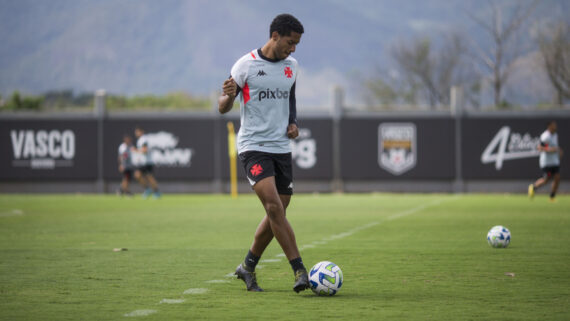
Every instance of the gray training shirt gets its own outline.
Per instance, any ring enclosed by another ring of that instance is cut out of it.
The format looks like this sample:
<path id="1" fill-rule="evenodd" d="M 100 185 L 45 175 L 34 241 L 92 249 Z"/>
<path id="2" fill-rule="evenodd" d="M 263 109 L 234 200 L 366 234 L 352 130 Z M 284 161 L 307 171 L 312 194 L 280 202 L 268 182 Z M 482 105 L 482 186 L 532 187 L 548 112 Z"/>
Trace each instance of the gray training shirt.
<path id="1" fill-rule="evenodd" d="M 272 60 L 263 56 L 259 48 L 246 54 L 235 63 L 231 70 L 231 76 L 238 86 L 238 93 L 241 93 L 240 100 L 240 117 L 241 125 L 238 135 L 237 144 L 239 153 L 247 151 L 259 151 L 271 153 L 291 153 L 290 142 L 286 132 L 289 124 L 296 123 L 296 110 L 295 85 L 298 68 L 298 62 L 290 56 L 282 60 Z"/>

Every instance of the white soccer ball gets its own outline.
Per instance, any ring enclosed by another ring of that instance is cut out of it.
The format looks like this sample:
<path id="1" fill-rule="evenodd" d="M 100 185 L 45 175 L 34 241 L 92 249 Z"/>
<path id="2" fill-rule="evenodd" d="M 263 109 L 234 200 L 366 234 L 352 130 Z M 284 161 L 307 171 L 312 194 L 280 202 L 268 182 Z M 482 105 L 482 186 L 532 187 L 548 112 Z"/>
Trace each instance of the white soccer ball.
<path id="1" fill-rule="evenodd" d="M 333 263 L 328 261 L 323 261 L 314 265 L 310 271 L 309 276 L 309 281 L 313 292 L 318 295 L 329 296 L 335 295 L 339 290 L 343 283 L 343 275 L 340 267 Z"/>
<path id="2" fill-rule="evenodd" d="M 511 234 L 509 230 L 503 226 L 499 225 L 491 228 L 487 235 L 487 240 L 490 246 L 497 248 L 505 248 L 509 245 L 511 238 Z"/>

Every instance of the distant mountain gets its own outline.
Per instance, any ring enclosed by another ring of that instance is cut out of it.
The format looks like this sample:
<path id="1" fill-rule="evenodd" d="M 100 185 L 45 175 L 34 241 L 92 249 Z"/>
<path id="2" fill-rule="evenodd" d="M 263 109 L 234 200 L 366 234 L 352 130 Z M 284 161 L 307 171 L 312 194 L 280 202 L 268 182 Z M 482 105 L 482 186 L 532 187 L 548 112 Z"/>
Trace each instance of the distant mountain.
<path id="1" fill-rule="evenodd" d="M 348 1 L 340 0 L 301 0 L 281 1 L 249 0 L 184 1 L 172 0 L 52 0 L 48 1 L 26 0 L 0 0 L 0 93 L 5 95 L 15 89 L 31 93 L 70 88 L 78 92 L 105 88 L 108 92 L 124 94 L 160 93 L 184 91 L 205 96 L 219 88 L 236 59 L 247 52 L 264 44 L 269 35 L 269 24 L 274 16 L 283 12 L 292 13 L 302 21 L 306 31 L 294 55 L 299 61 L 302 69 L 299 78 L 298 95 L 301 102 L 310 105 L 329 105 L 331 85 L 339 84 L 347 88 L 349 99 L 357 100 L 358 84 L 354 75 L 370 75 L 377 68 L 391 63 L 388 52 L 389 46 L 403 39 L 455 30 L 482 42 L 486 36 L 468 14 L 485 14 L 480 0 L 383 1 L 371 0 Z M 535 17 L 562 16 L 569 13 L 568 0 L 546 0 L 540 4 Z"/>

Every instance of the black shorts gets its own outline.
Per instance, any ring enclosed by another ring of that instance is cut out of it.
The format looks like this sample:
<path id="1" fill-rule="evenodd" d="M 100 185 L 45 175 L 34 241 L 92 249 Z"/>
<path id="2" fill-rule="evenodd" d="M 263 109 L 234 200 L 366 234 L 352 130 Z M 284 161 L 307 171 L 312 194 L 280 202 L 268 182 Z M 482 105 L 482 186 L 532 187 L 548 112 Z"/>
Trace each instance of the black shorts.
<path id="1" fill-rule="evenodd" d="M 133 170 L 131 169 L 124 169 L 122 173 L 124 178 L 128 180 L 130 180 L 132 178 Z"/>
<path id="2" fill-rule="evenodd" d="M 548 166 L 541 168 L 544 174 L 543 178 L 550 178 L 554 175 L 558 173 L 559 173 L 560 166 Z"/>
<path id="3" fill-rule="evenodd" d="M 143 174 L 152 174 L 154 165 L 145 165 L 138 168 L 138 170 Z"/>
<path id="4" fill-rule="evenodd" d="M 243 165 L 248 179 L 251 185 L 253 186 L 262 179 L 269 177 L 274 176 L 278 193 L 285 195 L 293 195 L 292 164 L 292 157 L 291 153 L 279 154 L 269 153 L 257 151 L 247 151 L 239 154 L 239 158 Z"/>

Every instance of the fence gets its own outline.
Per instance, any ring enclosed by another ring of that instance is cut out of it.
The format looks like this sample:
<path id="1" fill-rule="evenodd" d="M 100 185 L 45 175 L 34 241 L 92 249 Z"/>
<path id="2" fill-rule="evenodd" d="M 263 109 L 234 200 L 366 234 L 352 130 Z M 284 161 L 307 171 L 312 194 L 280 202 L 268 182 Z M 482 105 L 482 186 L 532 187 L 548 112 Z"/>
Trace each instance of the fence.
<path id="1" fill-rule="evenodd" d="M 420 192 L 462 192 L 485 191 L 523 192 L 528 184 L 539 176 L 537 144 L 548 120 L 558 121 L 560 143 L 563 147 L 570 137 L 570 115 L 566 113 L 534 113 L 489 113 L 485 114 L 445 113 L 390 114 L 368 113 L 299 116 L 300 137 L 292 142 L 296 191 L 302 192 L 324 192 L 337 191 L 356 192 L 375 191 Z M 229 179 L 226 122 L 231 121 L 239 128 L 238 114 L 220 116 L 215 113 L 191 114 L 106 114 L 102 105 L 98 104 L 94 115 L 75 116 L 69 115 L 36 116 L 30 115 L 0 115 L 0 192 L 113 192 L 121 177 L 117 167 L 117 149 L 124 133 L 131 133 L 136 125 L 142 126 L 151 137 L 152 153 L 157 165 L 155 173 L 164 192 L 227 192 Z M 240 191 L 249 190 L 239 163 Z M 563 179 L 570 162 L 566 156 L 561 165 Z M 569 191 L 564 181 L 560 191 Z"/>

